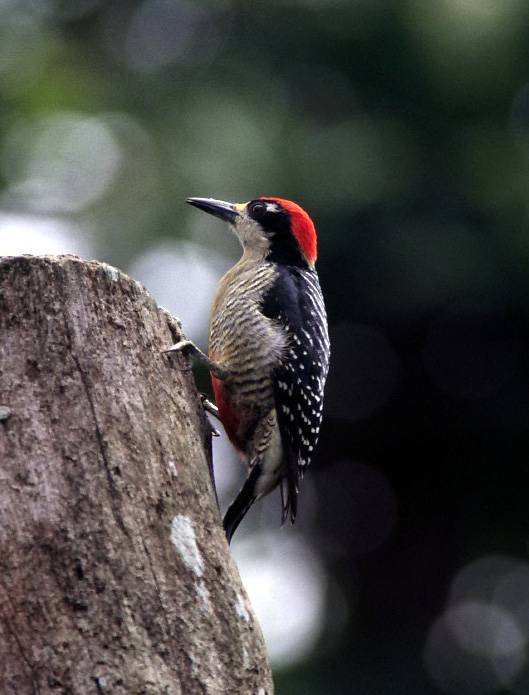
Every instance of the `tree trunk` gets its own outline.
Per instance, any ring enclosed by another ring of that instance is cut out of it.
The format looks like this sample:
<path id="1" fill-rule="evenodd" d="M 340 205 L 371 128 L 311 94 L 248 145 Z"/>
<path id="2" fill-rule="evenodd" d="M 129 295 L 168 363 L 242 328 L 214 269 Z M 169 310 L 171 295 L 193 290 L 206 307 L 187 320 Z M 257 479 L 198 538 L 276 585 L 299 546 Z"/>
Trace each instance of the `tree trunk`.
<path id="1" fill-rule="evenodd" d="M 142 286 L 112 267 L 71 257 L 9 257 L 0 259 L 0 691 L 2 695 L 34 693 L 70 694 L 271 694 L 272 686 L 263 640 L 224 537 L 210 476 L 210 435 L 186 357 L 161 354 L 162 349 L 180 338 L 179 325 L 158 307 Z"/>

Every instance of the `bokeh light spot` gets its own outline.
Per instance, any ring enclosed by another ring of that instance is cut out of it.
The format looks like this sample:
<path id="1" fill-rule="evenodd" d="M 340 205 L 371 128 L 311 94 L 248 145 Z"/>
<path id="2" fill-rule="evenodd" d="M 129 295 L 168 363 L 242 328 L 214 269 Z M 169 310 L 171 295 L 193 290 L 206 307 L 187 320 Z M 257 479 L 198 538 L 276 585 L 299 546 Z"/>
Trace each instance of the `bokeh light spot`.
<path id="1" fill-rule="evenodd" d="M 176 2 L 169 0 L 144 0 L 134 13 L 129 24 L 126 41 L 126 51 L 127 61 L 135 70 L 150 72 L 161 68 L 175 61 L 184 54 L 203 27 L 206 14 L 200 5 L 180 0 Z M 207 33 L 208 43 L 218 38 L 212 25 Z"/>
<path id="2" fill-rule="evenodd" d="M 208 317 L 217 282 L 227 268 L 225 259 L 210 249 L 206 249 L 190 242 L 159 244 L 143 253 L 131 263 L 129 270 L 130 274 L 144 284 L 154 296 L 158 303 L 180 319 L 185 333 L 189 338 L 205 346 Z"/>
<path id="3" fill-rule="evenodd" d="M 464 695 L 479 695 L 496 691 L 501 686 L 514 693 L 526 694 L 529 683 L 529 671 L 527 648 L 529 637 L 529 564 L 506 555 L 488 555 L 479 558 L 461 569 L 453 580 L 445 612 L 434 623 L 431 627 L 424 652 L 424 662 L 429 675 L 442 691 Z"/>
<path id="4" fill-rule="evenodd" d="M 504 676 L 507 672 L 507 663 L 512 679 L 522 667 L 525 660 L 524 648 L 527 640 L 520 628 L 511 614 L 499 606 L 479 601 L 467 601 L 451 607 L 432 626 L 427 642 L 424 655 L 426 668 L 431 678 L 443 692 L 473 695 L 479 695 L 493 692 L 499 687 L 500 683 L 495 664 L 498 660 L 502 663 Z"/>
<path id="5" fill-rule="evenodd" d="M 263 631 L 271 660 L 275 666 L 283 666 L 296 662 L 309 654 L 314 648 L 323 628 L 324 621 L 325 597 L 327 582 L 325 572 L 317 556 L 299 535 L 280 531 L 254 534 L 242 541 L 233 543 L 233 552 L 244 584 Z"/>
<path id="6" fill-rule="evenodd" d="M 75 254 L 88 259 L 93 256 L 92 230 L 68 221 L 25 214 L 4 213 L 0 212 L 0 256 L 28 254 L 39 255 Z"/>
<path id="7" fill-rule="evenodd" d="M 29 122 L 18 122 L 6 137 L 1 158 L 2 168 L 11 185 L 6 195 L 11 203 L 41 212 L 79 212 L 96 201 L 107 192 L 119 170 L 121 162 L 121 150 L 111 131 L 100 118 L 73 113 L 57 112 L 53 115 Z"/>

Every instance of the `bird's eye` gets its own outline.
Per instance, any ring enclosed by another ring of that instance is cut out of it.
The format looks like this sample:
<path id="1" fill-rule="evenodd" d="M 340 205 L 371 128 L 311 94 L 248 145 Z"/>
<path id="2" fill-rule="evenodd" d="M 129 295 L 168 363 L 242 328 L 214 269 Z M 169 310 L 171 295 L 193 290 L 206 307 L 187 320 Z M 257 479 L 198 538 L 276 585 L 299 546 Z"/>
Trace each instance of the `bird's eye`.
<path id="1" fill-rule="evenodd" d="M 252 218 L 256 219 L 260 219 L 265 215 L 266 211 L 266 204 L 260 201 L 258 201 L 251 204 L 249 208 L 249 212 Z"/>

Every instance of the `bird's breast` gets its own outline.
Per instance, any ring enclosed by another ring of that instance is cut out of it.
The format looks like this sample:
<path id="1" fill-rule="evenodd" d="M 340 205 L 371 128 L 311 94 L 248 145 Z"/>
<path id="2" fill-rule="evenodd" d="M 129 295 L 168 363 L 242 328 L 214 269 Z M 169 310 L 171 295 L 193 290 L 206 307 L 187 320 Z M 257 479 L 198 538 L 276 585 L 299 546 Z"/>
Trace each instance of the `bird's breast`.
<path id="1" fill-rule="evenodd" d="M 229 377 L 221 382 L 213 376 L 213 387 L 220 416 L 229 437 L 236 448 L 243 451 L 259 421 L 274 406 L 274 394 L 272 376 L 285 351 L 287 340 L 284 328 L 261 313 L 262 296 L 275 278 L 275 272 L 272 266 L 253 267 L 241 264 L 231 269 L 221 281 L 211 315 L 209 342 L 209 357 L 229 371 Z"/>
<path id="2" fill-rule="evenodd" d="M 286 337 L 284 329 L 275 322 L 264 316 L 261 310 L 264 295 L 273 283 L 277 273 L 272 265 L 253 266 L 249 264 L 240 263 L 230 270 L 220 282 L 211 315 L 209 338 L 209 355 L 211 359 L 219 362 L 233 374 L 233 381 L 241 385 L 243 381 L 248 387 L 251 381 L 257 381 L 277 365 L 285 349 Z"/>

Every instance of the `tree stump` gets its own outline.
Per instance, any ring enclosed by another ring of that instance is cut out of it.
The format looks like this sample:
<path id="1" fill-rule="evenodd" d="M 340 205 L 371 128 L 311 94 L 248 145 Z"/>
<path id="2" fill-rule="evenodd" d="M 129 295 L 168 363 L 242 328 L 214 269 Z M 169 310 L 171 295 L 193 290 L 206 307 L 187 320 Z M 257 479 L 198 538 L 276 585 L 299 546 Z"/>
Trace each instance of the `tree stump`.
<path id="1" fill-rule="evenodd" d="M 68 257 L 7 257 L 0 259 L 0 691 L 3 695 L 108 693 L 113 695 L 272 694 L 272 682 L 261 632 L 252 612 L 224 536 L 210 476 L 210 435 L 187 358 L 180 355 L 163 355 L 162 350 L 180 338 L 179 325 L 158 307 L 143 287 L 111 266 Z"/>

